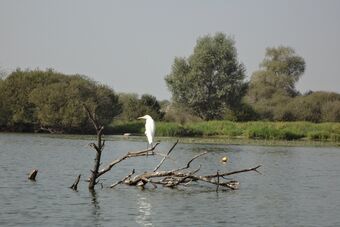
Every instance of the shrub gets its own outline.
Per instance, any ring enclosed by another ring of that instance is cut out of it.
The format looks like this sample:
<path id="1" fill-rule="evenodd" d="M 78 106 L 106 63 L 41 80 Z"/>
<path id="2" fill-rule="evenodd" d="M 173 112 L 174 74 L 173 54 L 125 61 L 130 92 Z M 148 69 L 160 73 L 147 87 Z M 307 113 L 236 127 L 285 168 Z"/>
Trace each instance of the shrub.
<path id="1" fill-rule="evenodd" d="M 340 142 L 340 134 L 334 133 L 333 132 L 330 136 L 330 140 L 334 142 Z"/>
<path id="2" fill-rule="evenodd" d="M 115 134 L 132 133 L 143 133 L 144 131 L 144 125 L 145 123 L 141 121 L 135 121 L 133 122 L 121 122 L 110 125 L 111 132 Z"/>
<path id="3" fill-rule="evenodd" d="M 191 128 L 180 125 L 175 123 L 165 122 L 158 122 L 157 125 L 156 135 L 159 136 L 200 136 L 204 134 L 201 131 L 194 128 Z"/>
<path id="4" fill-rule="evenodd" d="M 322 121 L 327 122 L 340 122 L 340 100 L 335 100 L 337 101 L 333 101 L 325 103 L 322 107 Z"/>
<path id="5" fill-rule="evenodd" d="M 323 131 L 312 131 L 307 134 L 307 135 L 310 140 L 320 140 L 322 141 L 327 140 L 331 137 L 330 136 L 329 132 Z"/>

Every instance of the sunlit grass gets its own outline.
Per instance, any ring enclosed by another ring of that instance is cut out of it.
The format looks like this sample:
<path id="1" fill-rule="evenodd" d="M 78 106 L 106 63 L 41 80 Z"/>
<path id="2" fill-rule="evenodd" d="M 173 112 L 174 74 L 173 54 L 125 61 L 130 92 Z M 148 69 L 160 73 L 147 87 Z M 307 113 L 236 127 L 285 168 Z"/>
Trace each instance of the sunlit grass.
<path id="1" fill-rule="evenodd" d="M 232 139 L 245 139 L 268 140 L 281 140 L 294 141 L 298 140 L 323 141 L 340 142 L 340 123 L 319 123 L 319 124 L 308 122 L 266 122 L 262 121 L 244 122 L 218 121 L 204 121 L 200 122 L 188 123 L 183 125 L 172 122 L 156 122 L 156 136 L 167 137 L 220 137 Z M 144 122 L 127 122 L 129 123 L 120 122 L 110 126 L 112 133 L 116 134 L 131 133 L 138 134 L 143 134 L 144 130 Z"/>

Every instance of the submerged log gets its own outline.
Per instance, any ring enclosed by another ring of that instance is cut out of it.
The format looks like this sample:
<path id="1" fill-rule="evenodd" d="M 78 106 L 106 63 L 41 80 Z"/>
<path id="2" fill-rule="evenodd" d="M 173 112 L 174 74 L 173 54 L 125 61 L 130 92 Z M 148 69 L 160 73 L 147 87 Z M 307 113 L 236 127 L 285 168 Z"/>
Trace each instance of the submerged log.
<path id="1" fill-rule="evenodd" d="M 76 178 L 74 183 L 70 186 L 70 188 L 76 191 L 77 191 L 77 186 L 80 180 L 81 176 L 81 174 L 79 174 L 77 178 Z"/>
<path id="2" fill-rule="evenodd" d="M 36 181 L 36 178 L 38 171 L 39 170 L 35 169 L 29 174 L 28 178 L 29 180 Z"/>

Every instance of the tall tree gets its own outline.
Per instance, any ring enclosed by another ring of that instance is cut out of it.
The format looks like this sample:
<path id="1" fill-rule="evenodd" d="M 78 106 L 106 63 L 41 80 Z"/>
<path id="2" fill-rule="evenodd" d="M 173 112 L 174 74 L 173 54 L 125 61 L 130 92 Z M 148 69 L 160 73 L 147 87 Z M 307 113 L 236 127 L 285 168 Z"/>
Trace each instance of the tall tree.
<path id="1" fill-rule="evenodd" d="M 260 70 L 253 73 L 250 81 L 250 85 L 248 94 L 250 97 L 252 102 L 256 102 L 262 99 L 268 99 L 272 98 L 274 94 L 293 97 L 297 95 L 298 93 L 295 87 L 296 82 L 300 79 L 305 70 L 305 63 L 304 59 L 296 54 L 294 50 L 290 47 L 278 46 L 280 47 L 267 48 L 264 60 L 262 62 L 260 65 Z"/>
<path id="2" fill-rule="evenodd" d="M 239 105 L 242 97 L 246 90 L 246 84 L 244 83 L 245 71 L 243 64 L 239 63 L 237 59 L 237 53 L 234 40 L 222 33 L 217 33 L 213 36 L 208 35 L 198 39 L 192 55 L 188 59 L 184 58 L 175 58 L 171 72 L 165 79 L 168 87 L 172 94 L 172 98 L 174 102 L 190 109 L 192 113 L 197 115 L 206 120 L 222 118 L 224 107 L 234 108 Z"/>
<path id="3" fill-rule="evenodd" d="M 296 83 L 305 71 L 305 63 L 304 59 L 296 54 L 294 50 L 290 47 L 278 46 L 280 47 L 267 48 L 266 51 L 265 57 L 260 66 L 260 70 L 254 72 L 251 78 L 248 91 L 245 99 L 247 103 L 251 105 L 255 111 L 259 114 L 260 118 L 271 120 L 293 120 L 294 118 L 291 111 L 287 110 L 286 105 L 295 97 L 300 94 L 295 87 Z"/>

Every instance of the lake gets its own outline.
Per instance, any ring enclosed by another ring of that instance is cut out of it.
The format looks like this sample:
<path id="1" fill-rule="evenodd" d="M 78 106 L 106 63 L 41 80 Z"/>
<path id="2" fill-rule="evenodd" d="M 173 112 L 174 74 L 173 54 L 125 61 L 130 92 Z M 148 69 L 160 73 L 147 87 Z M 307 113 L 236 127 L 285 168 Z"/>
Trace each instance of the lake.
<path id="1" fill-rule="evenodd" d="M 86 180 L 93 165 L 95 153 L 88 145 L 92 141 L 90 137 L 56 136 L 37 134 L 14 134 L 0 133 L 0 226 L 340 226 L 340 148 L 324 147 L 292 147 L 215 144 L 178 144 L 172 154 L 172 160 L 166 160 L 160 170 L 165 170 L 183 166 L 194 156 L 205 150 L 210 153 L 192 162 L 193 169 L 201 165 L 201 174 L 208 174 L 238 170 L 263 165 L 259 170 L 262 174 L 251 172 L 238 174 L 231 178 L 240 181 L 240 189 L 235 191 L 223 190 L 216 192 L 214 186 L 201 183 L 194 183 L 174 189 L 159 187 L 155 189 L 151 187 L 144 190 L 119 184 L 114 190 L 107 187 L 124 177 L 134 168 L 139 172 L 152 169 L 161 161 L 161 156 L 154 156 L 134 158 L 124 161 L 102 176 L 101 181 L 103 188 L 98 184 L 94 193 L 89 192 Z M 108 137 L 102 158 L 103 166 L 130 151 L 145 149 L 146 143 L 143 138 Z M 161 142 L 155 151 L 166 153 L 173 143 L 168 141 Z M 77 192 L 69 189 L 78 174 L 83 174 Z M 36 182 L 29 181 L 27 177 L 29 172 L 35 168 L 39 170 Z M 227 165 L 221 165 L 220 158 L 227 155 L 230 161 Z"/>

